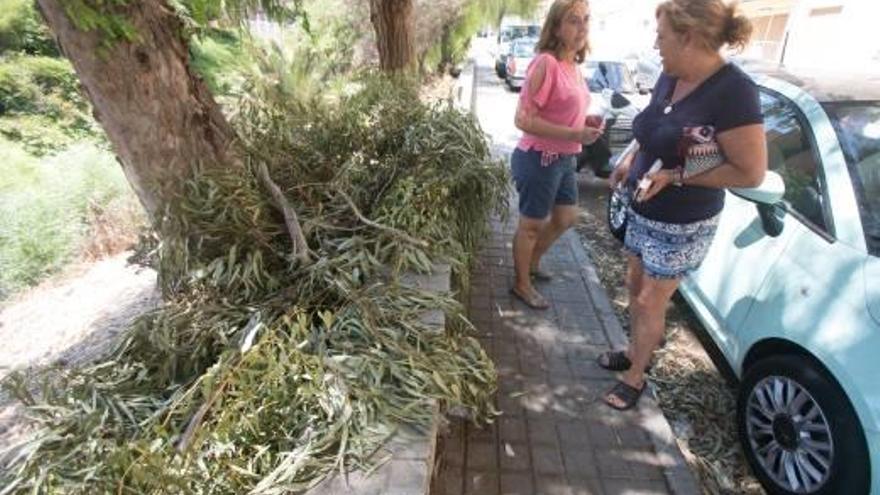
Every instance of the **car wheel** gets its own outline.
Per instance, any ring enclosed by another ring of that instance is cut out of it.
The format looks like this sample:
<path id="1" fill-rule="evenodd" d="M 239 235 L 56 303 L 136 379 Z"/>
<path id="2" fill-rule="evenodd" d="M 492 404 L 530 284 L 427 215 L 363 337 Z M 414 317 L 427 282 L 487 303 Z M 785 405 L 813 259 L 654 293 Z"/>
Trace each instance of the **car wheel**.
<path id="1" fill-rule="evenodd" d="M 870 482 L 869 457 L 864 433 L 853 408 L 841 387 L 826 371 L 809 359 L 801 356 L 787 355 L 765 358 L 746 370 L 738 395 L 737 420 L 740 439 L 751 469 L 769 494 L 868 494 Z"/>
<path id="2" fill-rule="evenodd" d="M 626 194 L 622 188 L 615 188 L 609 193 L 606 207 L 607 215 L 607 222 L 609 229 L 613 236 L 622 242 L 625 236 L 627 220 L 627 208 L 628 202 Z"/>

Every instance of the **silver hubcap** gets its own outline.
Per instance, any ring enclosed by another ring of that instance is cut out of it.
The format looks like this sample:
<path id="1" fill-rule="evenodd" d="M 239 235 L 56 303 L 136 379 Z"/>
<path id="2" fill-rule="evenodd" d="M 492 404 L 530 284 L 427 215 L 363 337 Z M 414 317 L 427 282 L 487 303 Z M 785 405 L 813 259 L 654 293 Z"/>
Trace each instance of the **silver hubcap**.
<path id="1" fill-rule="evenodd" d="M 756 384 L 748 399 L 746 416 L 748 437 L 753 451 L 763 470 L 777 484 L 790 492 L 809 493 L 816 491 L 826 483 L 830 475 L 834 457 L 834 447 L 830 428 L 821 407 L 808 392 L 796 382 L 786 377 L 770 376 Z"/>

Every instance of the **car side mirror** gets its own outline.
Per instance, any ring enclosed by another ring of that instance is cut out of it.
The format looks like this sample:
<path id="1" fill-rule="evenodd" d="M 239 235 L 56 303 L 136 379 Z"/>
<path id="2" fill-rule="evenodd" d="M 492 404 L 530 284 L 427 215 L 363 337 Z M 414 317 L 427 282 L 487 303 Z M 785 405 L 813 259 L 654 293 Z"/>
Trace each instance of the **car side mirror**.
<path id="1" fill-rule="evenodd" d="M 783 179 L 778 173 L 771 171 L 767 171 L 763 181 L 759 186 L 752 188 L 729 188 L 730 192 L 742 198 L 759 204 L 774 205 L 780 203 L 785 193 L 785 187 Z"/>
<path id="2" fill-rule="evenodd" d="M 785 191 L 784 181 L 778 173 L 771 171 L 767 171 L 763 183 L 755 188 L 730 188 L 731 193 L 755 203 L 763 229 L 769 237 L 778 237 L 784 229 L 784 217 L 786 210 L 782 201 Z"/>
<path id="3" fill-rule="evenodd" d="M 776 237 L 780 235 L 784 228 L 784 217 L 786 211 L 783 204 L 772 204 L 758 203 L 756 206 L 763 230 L 769 237 Z"/>
<path id="4" fill-rule="evenodd" d="M 617 91 L 616 91 L 612 93 L 610 100 L 611 107 L 615 109 L 619 109 L 627 106 L 631 103 L 626 97 Z"/>

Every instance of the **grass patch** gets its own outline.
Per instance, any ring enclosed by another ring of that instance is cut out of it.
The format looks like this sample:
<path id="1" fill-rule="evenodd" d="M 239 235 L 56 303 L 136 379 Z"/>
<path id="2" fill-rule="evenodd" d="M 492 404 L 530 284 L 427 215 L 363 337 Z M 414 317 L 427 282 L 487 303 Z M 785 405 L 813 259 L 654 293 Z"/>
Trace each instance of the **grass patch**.
<path id="1" fill-rule="evenodd" d="M 37 283 L 79 256 L 99 257 L 120 250 L 134 240 L 136 230 L 144 221 L 138 204 L 112 154 L 93 143 L 86 142 L 74 145 L 55 155 L 43 158 L 34 157 L 20 145 L 0 137 L 0 161 L 5 164 L 5 173 L 0 176 L 0 300 L 12 293 Z"/>

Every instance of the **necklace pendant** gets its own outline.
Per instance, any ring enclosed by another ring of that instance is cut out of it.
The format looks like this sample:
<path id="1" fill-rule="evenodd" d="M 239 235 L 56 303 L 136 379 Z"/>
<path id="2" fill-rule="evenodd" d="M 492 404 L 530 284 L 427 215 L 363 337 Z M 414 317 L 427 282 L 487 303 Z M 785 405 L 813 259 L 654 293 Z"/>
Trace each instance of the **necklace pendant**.
<path id="1" fill-rule="evenodd" d="M 671 113 L 672 109 L 673 109 L 671 104 L 669 105 L 668 105 L 663 109 L 663 113 L 666 114 L 667 114 Z"/>

